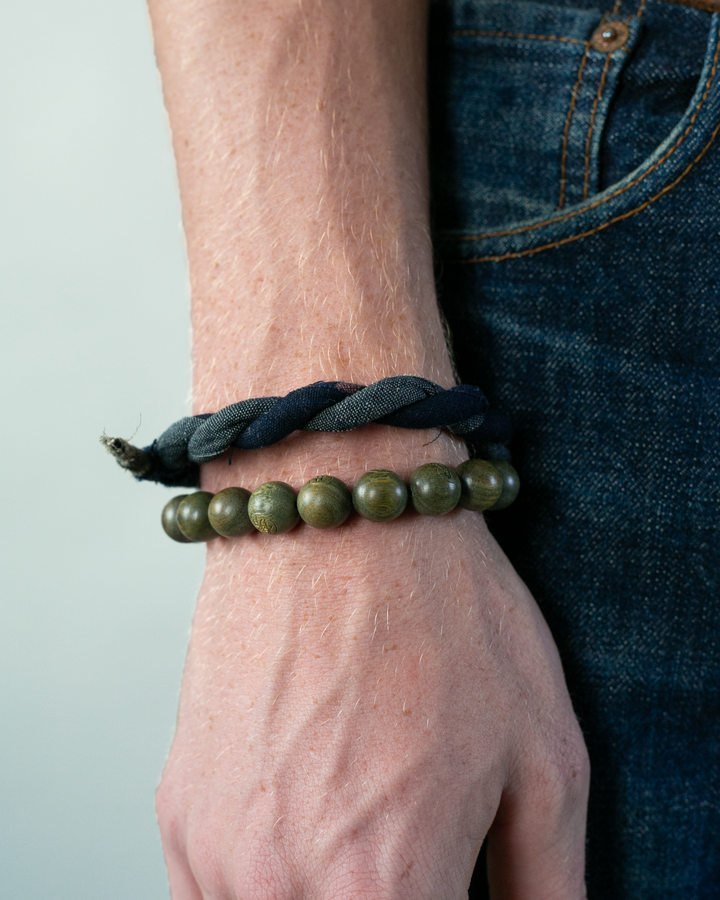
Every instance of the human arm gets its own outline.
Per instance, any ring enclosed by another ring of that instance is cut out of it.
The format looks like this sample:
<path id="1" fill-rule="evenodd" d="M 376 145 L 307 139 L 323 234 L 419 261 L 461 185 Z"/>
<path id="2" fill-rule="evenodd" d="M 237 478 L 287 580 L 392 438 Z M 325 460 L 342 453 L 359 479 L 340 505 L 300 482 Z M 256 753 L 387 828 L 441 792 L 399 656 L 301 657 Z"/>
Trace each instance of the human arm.
<path id="1" fill-rule="evenodd" d="M 538 609 L 476 514 L 460 511 L 437 520 L 409 516 L 384 527 L 357 518 L 333 533 L 310 530 L 211 543 L 184 676 L 177 735 L 158 796 L 158 810 L 174 900 L 203 897 L 463 897 L 481 841 L 492 824 L 489 859 L 494 898 L 581 898 L 587 760 L 551 637 Z M 319 379 L 368 383 L 389 375 L 413 372 L 450 387 L 454 380 L 435 298 L 428 227 L 424 87 L 425 4 L 410 0 L 316 2 L 205 0 L 151 0 L 150 7 L 179 174 L 193 295 L 194 411 L 209 412 L 240 398 L 281 393 Z M 452 437 L 374 426 L 343 435 L 298 434 L 267 450 L 241 453 L 203 467 L 203 486 L 212 492 L 232 483 L 252 488 L 271 478 L 299 486 L 310 476 L 328 472 L 351 484 L 366 469 L 385 466 L 405 476 L 424 461 L 461 462 L 465 448 Z"/>

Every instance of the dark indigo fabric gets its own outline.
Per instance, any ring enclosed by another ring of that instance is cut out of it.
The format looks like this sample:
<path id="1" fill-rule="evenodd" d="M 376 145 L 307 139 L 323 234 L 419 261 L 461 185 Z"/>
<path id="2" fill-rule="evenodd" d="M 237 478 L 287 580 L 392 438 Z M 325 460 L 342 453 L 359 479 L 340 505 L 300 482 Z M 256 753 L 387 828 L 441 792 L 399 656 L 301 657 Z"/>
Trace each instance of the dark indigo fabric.
<path id="1" fill-rule="evenodd" d="M 342 382 L 318 382 L 293 391 L 286 396 L 249 399 L 228 406 L 216 413 L 187 417 L 172 425 L 146 449 L 151 466 L 137 478 L 163 483 L 169 486 L 194 486 L 199 484 L 199 465 L 217 458 L 232 448 L 251 450 L 270 446 L 299 429 L 329 432 L 344 432 L 372 422 L 403 428 L 422 429 L 444 429 L 475 442 L 506 443 L 510 438 L 510 422 L 503 413 L 490 409 L 486 398 L 479 388 L 465 384 L 446 390 L 422 377 L 406 375 L 386 378 L 368 386 L 346 384 Z"/>
<path id="2" fill-rule="evenodd" d="M 720 896 L 720 302 L 720 130 L 719 16 L 657 0 L 612 5 L 578 0 L 547 5 L 509 0 L 439 0 L 432 5 L 429 85 L 434 223 L 441 301 L 451 329 L 461 379 L 482 385 L 492 405 L 509 413 L 514 425 L 513 458 L 524 487 L 514 507 L 486 519 L 537 599 L 559 645 L 573 702 L 585 734 L 592 762 L 587 872 L 589 900 L 717 900 Z M 603 15 L 629 24 L 631 47 L 606 56 L 585 44 Z M 484 895 L 479 876 L 471 895 Z"/>

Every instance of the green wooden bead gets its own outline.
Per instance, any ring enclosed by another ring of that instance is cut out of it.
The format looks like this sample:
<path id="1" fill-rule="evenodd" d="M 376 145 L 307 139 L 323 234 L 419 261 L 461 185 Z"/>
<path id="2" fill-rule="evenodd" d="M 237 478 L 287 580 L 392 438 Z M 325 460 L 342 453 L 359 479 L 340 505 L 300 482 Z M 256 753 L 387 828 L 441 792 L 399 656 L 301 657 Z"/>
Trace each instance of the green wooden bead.
<path id="1" fill-rule="evenodd" d="M 202 491 L 197 491 L 185 497 L 178 506 L 177 515 L 177 524 L 181 532 L 192 542 L 205 542 L 218 536 L 208 520 L 208 508 L 213 496 L 210 492 Z"/>
<path id="2" fill-rule="evenodd" d="M 321 475 L 313 478 L 304 485 L 298 493 L 297 502 L 297 509 L 303 521 L 315 528 L 324 529 L 333 528 L 343 523 L 348 517 L 353 507 L 352 494 L 343 482 L 331 475 Z"/>
<path id="3" fill-rule="evenodd" d="M 502 481 L 502 490 L 499 498 L 491 507 L 493 511 L 504 509 L 513 503 L 518 495 L 520 488 L 520 480 L 517 472 L 511 464 L 503 460 L 494 460 L 489 461 L 495 466 L 501 477 Z"/>
<path id="4" fill-rule="evenodd" d="M 271 481 L 260 486 L 251 495 L 248 505 L 248 514 L 251 522 L 258 531 L 268 534 L 277 534 L 289 532 L 298 523 L 299 519 L 296 502 L 296 493 L 289 484 L 277 481 Z"/>
<path id="5" fill-rule="evenodd" d="M 183 494 L 175 497 L 166 504 L 162 511 L 161 518 L 162 526 L 166 534 L 175 541 L 182 543 L 189 543 L 189 540 L 180 530 L 177 523 L 177 512 L 179 504 L 187 495 Z"/>
<path id="6" fill-rule="evenodd" d="M 438 463 L 428 463 L 417 468 L 411 475 L 409 481 L 410 493 L 415 510 L 423 515 L 440 516 L 450 512 L 458 504 L 461 494 L 461 480 L 457 473 L 449 467 Z"/>
<path id="7" fill-rule="evenodd" d="M 215 494 L 208 507 L 208 517 L 211 525 L 218 534 L 227 537 L 237 537 L 246 535 L 254 530 L 248 514 L 248 502 L 251 495 L 249 491 L 244 488 L 236 487 L 229 487 Z"/>
<path id="8" fill-rule="evenodd" d="M 359 514 L 365 518 L 375 522 L 389 522 L 400 516 L 406 507 L 408 496 L 407 488 L 401 477 L 388 470 L 380 469 L 370 471 L 361 476 L 353 490 L 352 497 L 355 508 Z"/>
<path id="9" fill-rule="evenodd" d="M 466 509 L 474 511 L 481 511 L 492 507 L 500 497 L 502 490 L 502 479 L 496 467 L 486 460 L 472 459 L 464 462 L 456 470 L 462 482 L 462 491 L 459 505 Z"/>

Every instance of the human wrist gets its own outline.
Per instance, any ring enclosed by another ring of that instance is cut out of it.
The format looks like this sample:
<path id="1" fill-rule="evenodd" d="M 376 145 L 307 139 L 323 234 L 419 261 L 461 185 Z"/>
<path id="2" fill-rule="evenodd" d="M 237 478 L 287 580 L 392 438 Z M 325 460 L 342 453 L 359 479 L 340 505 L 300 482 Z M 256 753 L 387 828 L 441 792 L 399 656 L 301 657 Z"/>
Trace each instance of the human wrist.
<path id="1" fill-rule="evenodd" d="M 331 433 L 297 432 L 279 443 L 261 450 L 233 451 L 231 457 L 226 456 L 201 466 L 201 484 L 203 489 L 215 493 L 229 486 L 245 487 L 252 490 L 267 481 L 285 481 L 297 490 L 309 479 L 318 475 L 332 475 L 350 486 L 365 472 L 377 468 L 390 469 L 406 481 L 414 469 L 428 462 L 438 462 L 454 467 L 468 458 L 467 446 L 460 438 L 438 431 L 400 429 L 371 423 L 353 431 L 339 434 Z"/>
<path id="2" fill-rule="evenodd" d="M 403 621 L 402 632 L 414 632 L 419 622 L 429 619 L 438 624 L 445 603 L 438 602 L 440 585 L 428 578 L 437 554 L 450 561 L 448 579 L 460 596 L 477 599 L 465 572 L 476 569 L 477 558 L 487 551 L 488 533 L 483 517 L 459 508 L 438 519 L 410 513 L 383 527 L 354 514 L 341 528 L 323 531 L 302 524 L 288 534 L 272 535 L 255 532 L 241 539 L 216 539 L 207 543 L 207 571 L 202 593 L 205 616 L 221 615 L 227 626 L 246 636 L 261 611 L 265 637 L 273 644 L 278 638 L 287 639 L 285 616 L 304 619 L 310 631 L 322 630 L 335 615 L 347 616 L 349 623 L 353 613 L 361 615 L 368 629 L 360 629 L 366 640 L 373 634 L 372 620 L 378 610 L 386 618 L 389 608 L 396 625 Z M 327 642 L 347 644 L 353 639 L 349 632 L 335 627 Z"/>

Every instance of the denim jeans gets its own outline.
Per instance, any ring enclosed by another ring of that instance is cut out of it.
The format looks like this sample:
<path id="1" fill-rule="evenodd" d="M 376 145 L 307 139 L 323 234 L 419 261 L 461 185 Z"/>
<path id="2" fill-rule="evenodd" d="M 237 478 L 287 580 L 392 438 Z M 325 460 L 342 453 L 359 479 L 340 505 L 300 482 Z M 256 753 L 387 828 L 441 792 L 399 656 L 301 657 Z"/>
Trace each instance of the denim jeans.
<path id="1" fill-rule="evenodd" d="M 596 0 L 557 0 L 553 5 L 515 0 L 436 0 L 431 9 L 429 77 L 433 213 L 439 289 L 462 381 L 481 386 L 494 406 L 509 414 L 514 422 L 513 459 L 524 486 L 516 505 L 486 520 L 539 603 L 560 648 L 571 696 L 588 744 L 592 764 L 587 873 L 589 900 L 717 900 L 720 896 L 720 584 L 720 172 L 720 15 L 659 0 L 618 0 L 613 8 Z M 600 24 L 619 21 L 623 45 L 608 54 L 591 39 Z M 473 895 L 483 896 L 482 879 L 475 877 Z"/>

